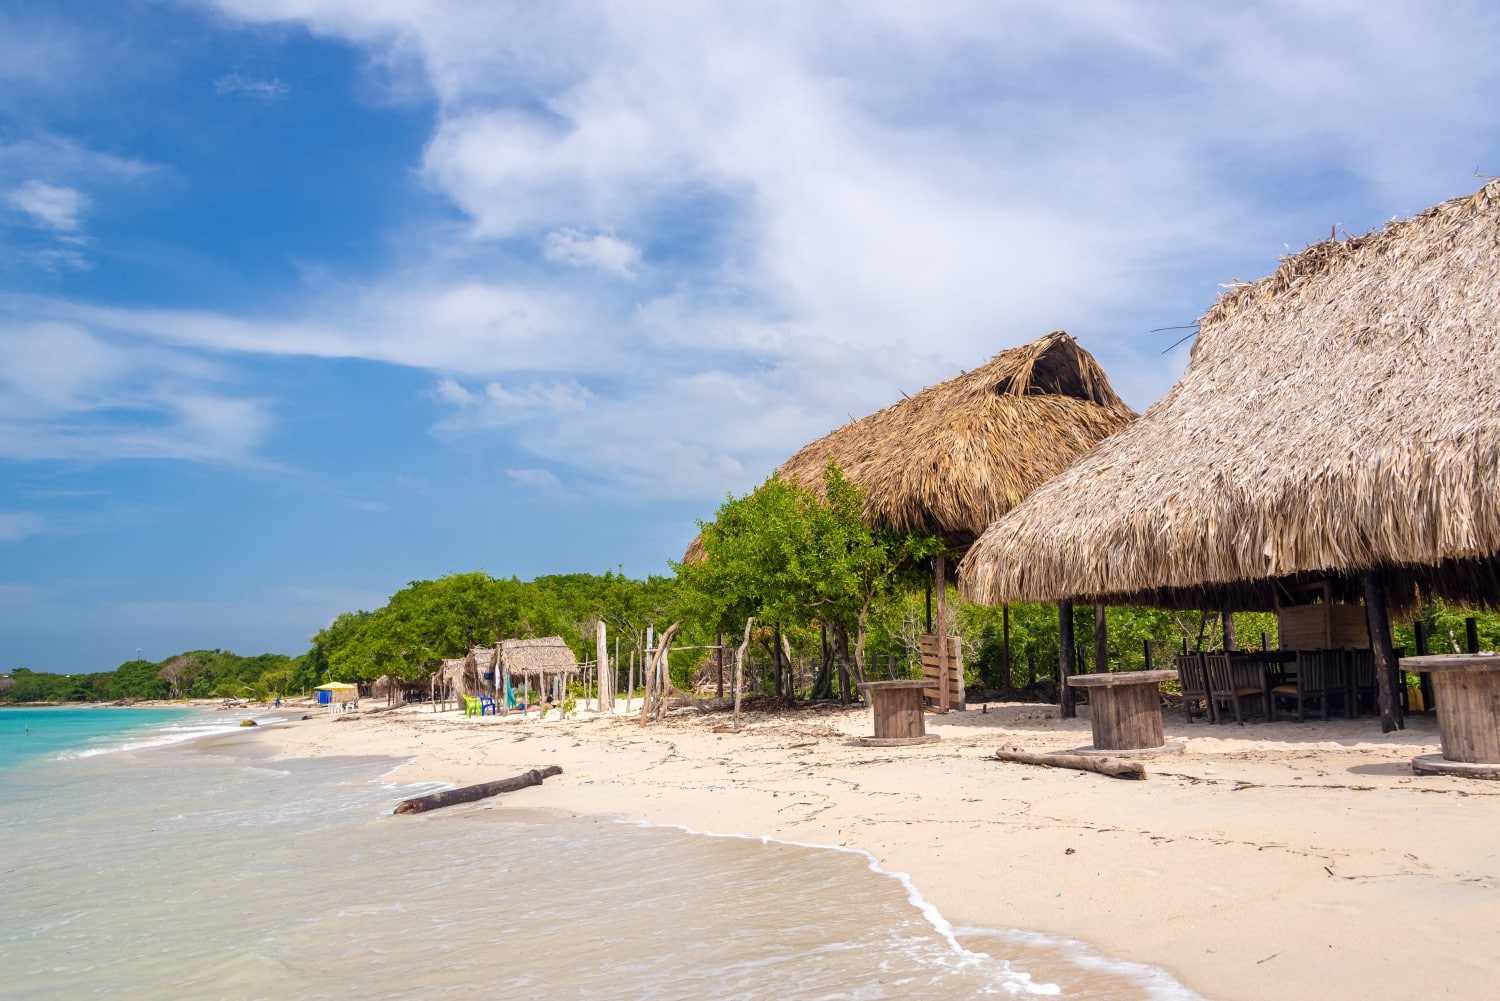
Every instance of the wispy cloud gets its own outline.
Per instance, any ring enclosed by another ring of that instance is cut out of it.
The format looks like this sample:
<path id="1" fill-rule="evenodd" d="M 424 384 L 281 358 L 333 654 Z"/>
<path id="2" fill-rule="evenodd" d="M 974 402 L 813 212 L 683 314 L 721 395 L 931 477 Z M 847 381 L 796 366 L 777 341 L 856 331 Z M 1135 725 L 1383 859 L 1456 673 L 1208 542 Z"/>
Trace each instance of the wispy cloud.
<path id="1" fill-rule="evenodd" d="M 92 461 L 127 458 L 169 458 L 211 462 L 258 462 L 257 451 L 273 424 L 269 401 L 214 391 L 229 373 L 199 356 L 150 344 L 123 344 L 73 325 L 9 323 L 0 318 L 0 457 L 25 460 L 60 459 Z"/>
<path id="2" fill-rule="evenodd" d="M 88 204 L 88 199 L 83 193 L 72 187 L 54 185 L 33 179 L 5 193 L 5 200 L 9 206 L 29 216 L 35 225 L 71 234 L 79 229 L 82 215 Z"/>
<path id="3" fill-rule="evenodd" d="M 582 267 L 590 267 L 626 278 L 633 278 L 641 260 L 641 250 L 611 234 L 602 233 L 589 236 L 572 228 L 548 234 L 543 245 L 544 256 L 549 260 Z"/>
<path id="4" fill-rule="evenodd" d="M 239 96 L 265 100 L 274 100 L 286 97 L 290 92 L 290 87 L 277 77 L 258 77 L 238 71 L 219 76 L 214 82 L 215 92 L 222 96 Z"/>
<path id="5" fill-rule="evenodd" d="M 561 483 L 557 476 L 547 470 L 530 468 L 514 468 L 505 470 L 507 477 L 514 483 L 523 487 L 534 489 L 560 489 Z"/>
<path id="6" fill-rule="evenodd" d="M 38 534 L 43 530 L 45 523 L 41 516 L 28 512 L 0 512 L 0 542 L 14 542 Z"/>

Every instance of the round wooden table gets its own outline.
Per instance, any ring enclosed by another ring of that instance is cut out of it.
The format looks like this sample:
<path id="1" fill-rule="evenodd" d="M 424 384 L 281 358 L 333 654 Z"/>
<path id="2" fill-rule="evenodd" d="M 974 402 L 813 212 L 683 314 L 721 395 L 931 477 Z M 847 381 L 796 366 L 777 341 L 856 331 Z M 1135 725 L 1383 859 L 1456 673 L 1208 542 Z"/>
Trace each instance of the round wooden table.
<path id="1" fill-rule="evenodd" d="M 1088 689 L 1093 747 L 1082 751 L 1119 753 L 1182 750 L 1181 744 L 1165 745 L 1158 684 L 1178 677 L 1171 669 L 1078 675 L 1067 678 L 1069 687 Z"/>
<path id="2" fill-rule="evenodd" d="M 894 680 L 878 682 L 866 682 L 860 686 L 869 694 L 874 720 L 875 736 L 859 738 L 861 743 L 870 746 L 897 746 L 931 742 L 939 739 L 938 735 L 926 733 L 923 693 L 925 682 L 921 680 Z"/>
<path id="3" fill-rule="evenodd" d="M 1403 657 L 1398 661 L 1402 670 L 1430 673 L 1442 749 L 1441 755 L 1422 755 L 1413 759 L 1413 770 L 1422 774 L 1460 774 L 1472 777 L 1500 779 L 1500 656 L 1492 653 Z"/>

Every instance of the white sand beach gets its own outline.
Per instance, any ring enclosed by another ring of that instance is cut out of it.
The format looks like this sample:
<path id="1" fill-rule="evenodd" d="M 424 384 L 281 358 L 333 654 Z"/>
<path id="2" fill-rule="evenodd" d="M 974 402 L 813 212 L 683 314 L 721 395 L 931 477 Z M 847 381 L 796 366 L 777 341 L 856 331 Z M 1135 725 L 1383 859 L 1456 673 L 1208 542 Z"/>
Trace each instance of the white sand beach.
<path id="1" fill-rule="evenodd" d="M 996 761 L 992 752 L 1006 742 L 1037 750 L 1065 750 L 1090 743 L 1088 719 L 1060 721 L 1055 706 L 997 703 L 927 720 L 938 742 L 902 748 L 865 748 L 854 739 L 871 732 L 870 712 L 858 707 L 747 715 L 741 732 L 715 732 L 731 722 L 728 713 L 680 715 L 649 727 L 628 716 L 470 718 L 414 708 L 326 715 L 260 730 L 260 737 L 286 757 L 344 754 L 411 756 L 391 779 L 471 784 L 557 763 L 564 773 L 497 803 L 867 850 L 887 869 L 909 872 L 920 892 L 956 925 L 1027 929 L 1085 941 L 1103 955 L 1161 966 L 1202 996 L 1230 1001 L 1279 997 L 1388 999 L 1492 996 L 1500 970 L 1500 783 L 1443 776 L 1413 776 L 1409 760 L 1439 748 L 1434 718 L 1414 717 L 1404 731 L 1381 736 L 1377 720 L 1210 726 L 1167 715 L 1168 740 L 1185 742 L 1185 753 L 1146 760 L 1146 782 Z"/>

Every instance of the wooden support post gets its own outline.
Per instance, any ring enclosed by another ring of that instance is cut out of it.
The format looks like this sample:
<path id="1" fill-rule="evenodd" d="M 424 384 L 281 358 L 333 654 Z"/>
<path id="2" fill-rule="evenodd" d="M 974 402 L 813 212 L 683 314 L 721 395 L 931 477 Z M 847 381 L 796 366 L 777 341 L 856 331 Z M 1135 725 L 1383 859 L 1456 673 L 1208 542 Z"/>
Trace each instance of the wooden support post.
<path id="1" fill-rule="evenodd" d="M 613 673 L 610 669 L 606 625 L 602 619 L 596 624 L 596 677 L 597 693 L 596 710 L 600 712 L 614 711 Z"/>
<path id="2" fill-rule="evenodd" d="M 1382 573 L 1378 568 L 1365 573 L 1364 586 L 1368 628 L 1377 678 L 1379 707 L 1383 734 L 1405 727 L 1399 718 L 1395 687 L 1397 668 L 1387 611 Z"/>
<path id="3" fill-rule="evenodd" d="M 1152 640 L 1148 638 L 1143 641 L 1144 659 L 1144 670 L 1154 670 Z"/>
<path id="4" fill-rule="evenodd" d="M 1417 656 L 1426 656 L 1430 655 L 1429 631 L 1426 623 L 1417 619 L 1413 624 L 1414 640 Z M 1435 700 L 1432 681 L 1433 675 L 1429 672 L 1419 673 L 1419 685 L 1424 709 L 1429 711 L 1434 708 Z"/>
<path id="5" fill-rule="evenodd" d="M 1102 602 L 1094 603 L 1093 658 L 1094 663 L 1093 670 L 1096 674 L 1109 674 L 1108 644 L 1106 608 Z"/>
<path id="6" fill-rule="evenodd" d="M 1189 639 L 1185 635 L 1182 639 L 1181 650 L 1182 655 L 1186 656 L 1190 655 Z"/>
<path id="7" fill-rule="evenodd" d="M 775 664 L 774 677 L 774 685 L 775 695 L 780 698 L 783 694 L 783 667 L 781 651 L 782 635 L 779 624 L 774 628 L 773 643 L 773 655 Z"/>
<path id="8" fill-rule="evenodd" d="M 748 650 L 754 620 L 751 616 L 747 621 L 742 642 L 736 651 L 734 661 L 734 695 L 733 728 L 737 733 L 740 727 L 740 719 L 741 701 L 743 688 L 744 660 Z"/>
<path id="9" fill-rule="evenodd" d="M 926 583 L 925 598 L 925 613 L 924 632 L 928 634 L 933 634 L 933 621 L 932 604 L 933 590 L 931 578 Z"/>
<path id="10" fill-rule="evenodd" d="M 937 593 L 937 649 L 939 696 L 939 711 L 946 714 L 950 709 L 951 661 L 949 648 L 946 597 L 946 554 L 940 554 L 936 557 L 934 587 Z"/>
<path id="11" fill-rule="evenodd" d="M 1236 637 L 1233 613 L 1229 611 L 1222 611 L 1223 652 L 1228 653 L 1233 652 L 1236 648 Z"/>
<path id="12" fill-rule="evenodd" d="M 1058 601 L 1059 619 L 1059 677 L 1060 717 L 1073 719 L 1076 715 L 1073 690 L 1067 683 L 1067 679 L 1074 674 L 1074 657 L 1075 651 L 1073 613 L 1073 603 L 1069 600 Z"/>
<path id="13" fill-rule="evenodd" d="M 1474 654 L 1480 652 L 1476 618 L 1472 617 L 1468 617 L 1465 621 L 1467 646 L 1467 653 Z"/>
<path id="14" fill-rule="evenodd" d="M 1002 609 L 1002 635 L 1003 639 L 1002 648 L 1002 696 L 1008 699 L 1013 695 L 1012 661 L 1009 608 L 1008 604 L 1003 604 Z"/>
<path id="15" fill-rule="evenodd" d="M 1269 651 L 1271 648 L 1268 635 L 1264 630 L 1260 635 L 1261 643 L 1261 651 Z"/>
<path id="16" fill-rule="evenodd" d="M 715 638 L 716 646 L 716 697 L 723 698 L 724 694 L 724 656 L 723 633 L 718 631 Z"/>

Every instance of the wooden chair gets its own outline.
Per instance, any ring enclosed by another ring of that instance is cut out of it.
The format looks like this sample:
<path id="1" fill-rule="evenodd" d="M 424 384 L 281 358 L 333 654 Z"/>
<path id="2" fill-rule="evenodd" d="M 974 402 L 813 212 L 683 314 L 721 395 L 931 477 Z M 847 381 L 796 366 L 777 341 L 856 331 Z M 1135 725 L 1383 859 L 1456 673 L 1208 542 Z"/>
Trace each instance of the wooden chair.
<path id="1" fill-rule="evenodd" d="M 1372 712 L 1378 712 L 1379 687 L 1375 667 L 1374 656 L 1372 650 L 1350 650 L 1346 652 L 1346 677 L 1345 712 L 1346 718 L 1353 718 L 1367 698 Z"/>
<path id="2" fill-rule="evenodd" d="M 1183 703 L 1183 709 L 1186 721 L 1191 723 L 1195 710 L 1195 704 L 1202 707 L 1196 710 L 1204 715 L 1208 722 L 1213 722 L 1215 718 L 1214 706 L 1209 697 L 1206 679 L 1204 672 L 1201 653 L 1175 657 L 1175 662 Z"/>
<path id="3" fill-rule="evenodd" d="M 1223 712 L 1217 708 L 1220 703 L 1228 703 L 1232 706 L 1237 724 L 1243 725 L 1242 702 L 1248 698 L 1260 699 L 1269 719 L 1269 707 L 1265 705 L 1263 688 L 1259 685 L 1246 684 L 1244 679 L 1238 678 L 1229 654 L 1204 654 L 1203 659 L 1210 699 L 1215 705 L 1219 723 L 1227 722 Z"/>
<path id="4" fill-rule="evenodd" d="M 1296 719 L 1300 722 L 1305 720 L 1307 703 L 1317 701 L 1321 719 L 1326 721 L 1328 717 L 1329 699 L 1341 695 L 1344 688 L 1343 651 L 1331 650 L 1297 651 L 1295 667 L 1296 677 L 1271 689 L 1271 712 L 1274 720 L 1278 701 L 1290 699 L 1294 702 Z"/>

